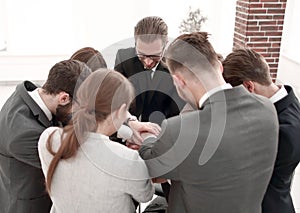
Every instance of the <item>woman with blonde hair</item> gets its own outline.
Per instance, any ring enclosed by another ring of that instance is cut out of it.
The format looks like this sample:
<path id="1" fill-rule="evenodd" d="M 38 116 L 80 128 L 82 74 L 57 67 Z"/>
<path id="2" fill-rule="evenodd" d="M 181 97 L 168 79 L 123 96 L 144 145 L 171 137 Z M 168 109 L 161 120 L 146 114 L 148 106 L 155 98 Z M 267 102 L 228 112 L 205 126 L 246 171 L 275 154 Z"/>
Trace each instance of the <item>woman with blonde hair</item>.
<path id="1" fill-rule="evenodd" d="M 46 178 L 46 186 L 52 200 L 53 204 L 51 212 L 123 212 L 133 213 L 135 209 L 132 198 L 139 202 L 146 202 L 151 200 L 154 190 L 144 162 L 139 156 L 138 152 L 130 149 L 118 143 L 109 140 L 109 136 L 115 132 L 127 118 L 128 108 L 134 96 L 134 91 L 132 86 L 128 80 L 116 71 L 106 70 L 100 70 L 94 72 L 82 83 L 77 92 L 75 100 L 77 109 L 72 118 L 70 124 L 61 129 L 54 127 L 49 128 L 43 132 L 40 138 L 39 145 L 39 153 L 42 165 L 42 168 Z"/>

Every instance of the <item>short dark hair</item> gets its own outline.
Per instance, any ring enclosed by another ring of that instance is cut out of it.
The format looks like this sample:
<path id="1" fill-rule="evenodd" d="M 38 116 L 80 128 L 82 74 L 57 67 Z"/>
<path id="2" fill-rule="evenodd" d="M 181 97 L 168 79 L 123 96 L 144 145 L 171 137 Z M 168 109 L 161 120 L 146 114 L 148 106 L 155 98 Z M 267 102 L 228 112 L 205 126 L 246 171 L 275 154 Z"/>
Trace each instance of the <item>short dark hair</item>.
<path id="1" fill-rule="evenodd" d="M 254 81 L 260 84 L 268 86 L 272 83 L 272 80 L 270 74 L 268 65 L 264 59 L 264 57 L 255 51 L 248 48 L 243 48 L 239 49 L 236 49 L 231 53 L 227 56 L 223 62 L 223 76 L 226 82 L 230 83 L 233 87 L 241 84 L 245 81 Z"/>
<path id="2" fill-rule="evenodd" d="M 193 32 L 195 33 L 181 35 L 174 40 L 170 45 L 165 55 L 168 67 L 171 72 L 175 72 L 174 71 L 184 67 L 191 71 L 190 67 L 194 67 L 194 68 L 198 69 L 198 66 L 202 70 L 210 71 L 219 63 L 218 59 L 218 55 L 208 40 L 208 33 L 204 32 Z"/>
<path id="3" fill-rule="evenodd" d="M 148 43 L 152 42 L 157 39 L 162 39 L 163 43 L 167 41 L 168 32 L 168 28 L 167 24 L 163 21 L 163 19 L 157 16 L 150 16 L 142 19 L 138 22 L 134 29 L 134 35 L 135 39 L 139 38 L 143 41 Z"/>
<path id="4" fill-rule="evenodd" d="M 76 88 L 80 85 L 91 72 L 90 68 L 82 62 L 74 60 L 68 59 L 70 60 L 65 60 L 57 63 L 50 69 L 47 80 L 46 81 L 42 88 L 44 89 L 47 94 L 53 94 L 55 95 L 63 91 L 67 93 L 72 97 L 73 97 L 76 92 Z"/>
<path id="5" fill-rule="evenodd" d="M 107 65 L 101 53 L 97 50 L 91 47 L 85 47 L 78 50 L 72 55 L 70 59 L 77 60 L 85 63 L 92 71 L 93 72 L 98 69 L 103 68 L 107 68 Z"/>

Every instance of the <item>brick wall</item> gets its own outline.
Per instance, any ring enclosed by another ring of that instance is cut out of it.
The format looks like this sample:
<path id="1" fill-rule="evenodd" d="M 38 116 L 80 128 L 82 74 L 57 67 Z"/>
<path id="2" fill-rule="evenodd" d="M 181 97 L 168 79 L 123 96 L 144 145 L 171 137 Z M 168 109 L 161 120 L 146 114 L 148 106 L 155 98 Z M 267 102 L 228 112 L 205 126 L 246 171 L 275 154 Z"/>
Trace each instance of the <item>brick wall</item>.
<path id="1" fill-rule="evenodd" d="M 286 6 L 286 0 L 237 0 L 236 7 L 236 12 L 233 49 L 246 46 L 253 49 L 263 55 L 266 59 L 269 65 L 272 78 L 276 80 L 279 59 L 281 40 L 284 21 L 285 10 Z"/>

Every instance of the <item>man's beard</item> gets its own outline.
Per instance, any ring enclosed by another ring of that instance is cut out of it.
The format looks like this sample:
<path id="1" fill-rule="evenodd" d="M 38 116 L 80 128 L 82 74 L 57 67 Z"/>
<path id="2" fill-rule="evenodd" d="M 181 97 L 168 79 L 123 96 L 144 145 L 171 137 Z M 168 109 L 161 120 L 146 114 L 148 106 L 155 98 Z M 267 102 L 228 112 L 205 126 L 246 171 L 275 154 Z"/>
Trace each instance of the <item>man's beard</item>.
<path id="1" fill-rule="evenodd" d="M 56 109 L 56 115 L 55 115 L 57 120 L 62 123 L 63 126 L 68 125 L 71 119 L 72 115 L 71 111 L 72 109 L 72 102 L 68 103 L 70 104 L 64 105 L 58 105 Z"/>

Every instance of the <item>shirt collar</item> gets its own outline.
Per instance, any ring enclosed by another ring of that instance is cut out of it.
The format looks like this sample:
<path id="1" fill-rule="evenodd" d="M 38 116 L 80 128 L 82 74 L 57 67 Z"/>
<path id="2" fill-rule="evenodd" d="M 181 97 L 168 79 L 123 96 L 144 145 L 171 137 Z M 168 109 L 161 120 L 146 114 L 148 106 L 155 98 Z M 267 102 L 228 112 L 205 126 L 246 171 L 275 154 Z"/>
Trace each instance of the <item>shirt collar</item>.
<path id="1" fill-rule="evenodd" d="M 223 90 L 232 88 L 232 86 L 228 83 L 221 85 L 212 89 L 208 91 L 200 98 L 199 103 L 199 108 L 201 108 L 206 100 L 210 98 L 209 97 L 218 92 Z"/>
<path id="2" fill-rule="evenodd" d="M 28 93 L 31 97 L 41 109 L 45 114 L 49 120 L 50 122 L 52 119 L 52 114 L 45 104 L 40 95 L 38 91 L 39 88 L 36 88 L 36 89 L 32 91 L 28 91 Z"/>
<path id="3" fill-rule="evenodd" d="M 156 66 L 151 69 L 147 70 L 149 71 L 153 71 L 151 73 L 151 78 L 153 78 L 155 72 L 160 62 L 156 64 Z"/>
<path id="4" fill-rule="evenodd" d="M 271 97 L 269 99 L 273 104 L 280 100 L 286 96 L 288 95 L 287 91 L 283 85 L 279 85 L 277 86 L 281 88 Z"/>

